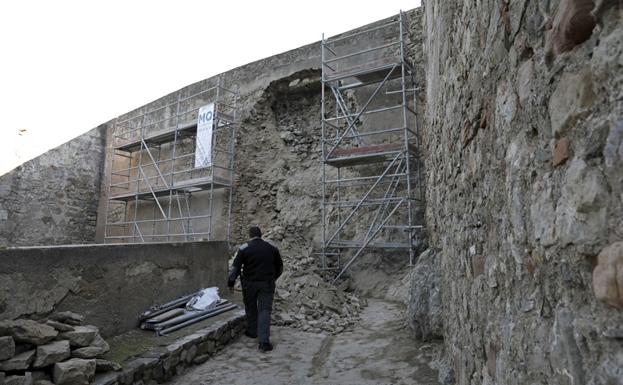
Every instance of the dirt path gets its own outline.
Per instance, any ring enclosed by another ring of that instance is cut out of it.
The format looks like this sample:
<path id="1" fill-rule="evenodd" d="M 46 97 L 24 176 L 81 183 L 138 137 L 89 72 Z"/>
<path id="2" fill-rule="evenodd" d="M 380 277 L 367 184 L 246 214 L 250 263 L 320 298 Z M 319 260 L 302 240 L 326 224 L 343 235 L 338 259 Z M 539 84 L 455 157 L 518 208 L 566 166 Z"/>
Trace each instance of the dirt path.
<path id="1" fill-rule="evenodd" d="M 369 304 L 362 314 L 362 319 L 355 331 L 342 333 L 336 336 L 302 332 L 294 329 L 279 327 L 272 327 L 272 341 L 275 347 L 273 352 L 265 354 L 258 352 L 256 340 L 243 337 L 212 359 L 175 378 L 170 384 L 184 385 L 195 384 L 207 385 L 225 384 L 229 385 L 330 384 L 352 385 L 379 384 L 437 385 L 437 373 L 428 366 L 433 346 L 416 342 L 409 336 L 402 319 L 405 310 L 401 305 L 378 300 L 369 300 Z"/>

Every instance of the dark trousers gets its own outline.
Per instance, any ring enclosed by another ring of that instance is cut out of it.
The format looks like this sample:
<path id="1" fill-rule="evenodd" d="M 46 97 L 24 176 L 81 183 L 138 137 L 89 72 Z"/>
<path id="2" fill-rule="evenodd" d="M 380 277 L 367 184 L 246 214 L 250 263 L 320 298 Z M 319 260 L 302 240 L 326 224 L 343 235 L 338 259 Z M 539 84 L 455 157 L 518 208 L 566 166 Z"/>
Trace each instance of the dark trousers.
<path id="1" fill-rule="evenodd" d="M 257 334 L 260 343 L 269 343 L 270 331 L 271 313 L 275 287 L 274 281 L 249 281 L 243 280 L 242 283 L 243 298 L 245 306 L 245 310 L 247 323 L 247 331 L 253 334 Z"/>

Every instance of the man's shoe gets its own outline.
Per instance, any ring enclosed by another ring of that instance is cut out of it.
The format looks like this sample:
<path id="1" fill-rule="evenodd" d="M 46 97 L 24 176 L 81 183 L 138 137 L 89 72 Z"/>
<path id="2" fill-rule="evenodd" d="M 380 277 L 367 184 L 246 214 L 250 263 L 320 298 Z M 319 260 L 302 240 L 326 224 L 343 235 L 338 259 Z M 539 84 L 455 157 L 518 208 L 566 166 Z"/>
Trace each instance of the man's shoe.
<path id="1" fill-rule="evenodd" d="M 252 333 L 247 330 L 245 330 L 244 335 L 250 338 L 257 338 L 257 334 Z"/>
<path id="2" fill-rule="evenodd" d="M 271 343 L 259 343 L 258 349 L 263 352 L 273 351 L 273 347 Z"/>

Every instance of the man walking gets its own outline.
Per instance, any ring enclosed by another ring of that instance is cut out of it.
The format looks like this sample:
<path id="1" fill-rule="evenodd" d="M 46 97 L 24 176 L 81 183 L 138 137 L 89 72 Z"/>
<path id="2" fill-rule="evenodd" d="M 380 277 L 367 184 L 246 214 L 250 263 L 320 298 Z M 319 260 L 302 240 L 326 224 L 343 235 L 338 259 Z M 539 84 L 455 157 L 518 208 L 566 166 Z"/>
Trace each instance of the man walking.
<path id="1" fill-rule="evenodd" d="M 228 277 L 228 287 L 232 289 L 237 278 L 241 273 L 241 279 L 247 324 L 245 335 L 252 338 L 259 338 L 258 349 L 264 352 L 271 351 L 273 347 L 270 342 L 270 324 L 272 305 L 275 288 L 275 281 L 283 273 L 283 263 L 278 249 L 267 242 L 261 239 L 262 233 L 258 227 L 253 226 L 249 230 L 250 240 L 238 249 Z"/>

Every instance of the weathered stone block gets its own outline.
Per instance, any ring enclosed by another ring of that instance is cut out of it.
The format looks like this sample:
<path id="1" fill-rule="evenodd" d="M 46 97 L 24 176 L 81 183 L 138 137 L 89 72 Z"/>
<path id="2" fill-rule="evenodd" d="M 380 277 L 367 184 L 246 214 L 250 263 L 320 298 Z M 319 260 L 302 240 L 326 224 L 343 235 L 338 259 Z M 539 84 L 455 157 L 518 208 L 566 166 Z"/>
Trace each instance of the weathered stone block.
<path id="1" fill-rule="evenodd" d="M 439 284 L 440 274 L 436 253 L 429 249 L 421 254 L 413 268 L 410 295 L 407 311 L 408 322 L 417 337 L 426 340 L 442 335 L 442 318 L 441 297 Z"/>
<path id="2" fill-rule="evenodd" d="M 34 385 L 55 385 L 54 383 L 48 380 L 36 380 L 35 382 L 34 380 Z"/>
<path id="3" fill-rule="evenodd" d="M 72 351 L 71 352 L 71 356 L 73 357 L 87 359 L 95 358 L 102 355 L 106 353 L 104 350 L 98 347 L 92 346 L 87 346 L 89 347 L 79 348 Z"/>
<path id="4" fill-rule="evenodd" d="M 97 331 L 95 335 L 95 336 L 92 341 L 91 340 L 90 346 L 100 348 L 104 354 L 110 350 L 110 346 L 109 345 Z"/>
<path id="5" fill-rule="evenodd" d="M 5 378 L 4 383 L 6 385 L 32 385 L 32 381 L 28 381 L 27 377 L 24 375 L 13 375 Z"/>
<path id="6" fill-rule="evenodd" d="M 623 242 L 616 242 L 603 249 L 598 256 L 598 262 L 593 272 L 593 289 L 597 299 L 609 305 L 621 308 L 623 308 Z"/>
<path id="7" fill-rule="evenodd" d="M 36 350 L 36 357 L 32 367 L 39 368 L 44 367 L 61 361 L 65 359 L 70 357 L 70 345 L 68 340 L 64 340 L 62 341 L 57 341 L 44 345 L 38 346 Z"/>
<path id="8" fill-rule="evenodd" d="M 556 208 L 556 232 L 563 245 L 574 244 L 579 245 L 583 244 L 588 245 L 595 244 L 605 233 L 608 213 L 606 209 L 609 194 L 606 179 L 598 167 L 589 167 L 583 159 L 574 159 L 568 166 L 562 187 L 562 193 Z"/>
<path id="9" fill-rule="evenodd" d="M 551 246 L 556 242 L 555 231 L 555 227 L 556 215 L 551 177 L 548 175 L 542 179 L 538 180 L 533 184 L 531 198 L 532 202 L 530 206 L 530 217 L 533 227 L 533 233 L 534 241 L 540 243 L 545 246 Z"/>
<path id="10" fill-rule="evenodd" d="M 591 12 L 595 5 L 593 0 L 562 0 L 558 6 L 553 22 L 551 30 L 547 33 L 546 40 L 546 45 L 553 54 L 557 55 L 570 50 L 575 46 L 589 39 L 596 24 L 596 22 Z"/>
<path id="11" fill-rule="evenodd" d="M 202 343 L 198 345 L 198 349 L 197 354 L 210 354 L 214 353 L 215 349 L 215 341 L 211 340 Z"/>
<path id="12" fill-rule="evenodd" d="M 91 381 L 91 385 L 119 385 L 118 376 L 116 373 L 108 372 L 110 373 L 102 373 L 96 374 L 92 382 Z"/>
<path id="13" fill-rule="evenodd" d="M 570 156 L 570 140 L 565 137 L 559 139 L 555 141 L 552 160 L 552 165 L 555 167 L 560 165 L 564 163 Z"/>
<path id="14" fill-rule="evenodd" d="M 0 335 L 4 336 L 11 335 L 16 342 L 37 345 L 41 345 L 51 341 L 59 334 L 53 327 L 35 321 L 24 319 L 19 319 L 21 320 L 7 321 L 0 321 Z"/>
<path id="15" fill-rule="evenodd" d="M 568 309 L 562 308 L 557 311 L 552 332 L 551 355 L 550 359 L 553 370 L 559 377 L 560 383 L 564 383 L 572 385 L 581 385 L 585 384 L 585 374 L 582 362 L 582 356 L 575 338 L 574 327 L 574 314 Z"/>
<path id="16" fill-rule="evenodd" d="M 188 363 L 192 362 L 195 357 L 197 354 L 197 347 L 196 345 L 192 345 L 188 350 L 186 358 L 186 362 Z"/>
<path id="17" fill-rule="evenodd" d="M 86 360 L 74 358 L 64 362 L 56 363 L 53 370 L 53 380 L 56 385 L 88 385 L 95 373 L 96 365 L 96 360 Z"/>
<path id="18" fill-rule="evenodd" d="M 35 350 L 31 350 L 16 355 L 10 359 L 6 361 L 0 363 L 0 371 L 23 370 L 28 369 L 30 365 L 33 361 L 35 356 Z"/>
<path id="19" fill-rule="evenodd" d="M 119 364 L 115 362 L 107 360 L 101 359 L 96 359 L 96 372 L 118 371 L 122 371 L 122 366 Z"/>
<path id="20" fill-rule="evenodd" d="M 95 327 L 87 326 L 77 326 L 71 331 L 61 333 L 59 337 L 65 339 L 69 340 L 72 347 L 86 347 L 90 345 L 94 339 L 97 333 L 97 329 Z"/>
<path id="21" fill-rule="evenodd" d="M 46 323 L 47 325 L 51 326 L 57 330 L 57 331 L 62 332 L 70 331 L 74 330 L 74 327 L 68 324 L 52 320 L 47 320 Z"/>
<path id="22" fill-rule="evenodd" d="M 580 73 L 564 73 L 561 77 L 549 101 L 549 110 L 552 133 L 555 137 L 561 137 L 570 126 L 580 117 L 584 115 L 593 104 L 595 97 L 591 72 L 587 69 Z"/>
<path id="23" fill-rule="evenodd" d="M 194 360 L 193 361 L 194 364 L 197 365 L 205 362 L 210 358 L 210 354 L 204 354 L 202 355 L 196 356 Z"/>
<path id="24" fill-rule="evenodd" d="M 14 356 L 15 354 L 15 343 L 12 337 L 10 336 L 3 336 L 5 337 L 0 337 L 0 361 L 3 361 L 8 359 Z"/>

